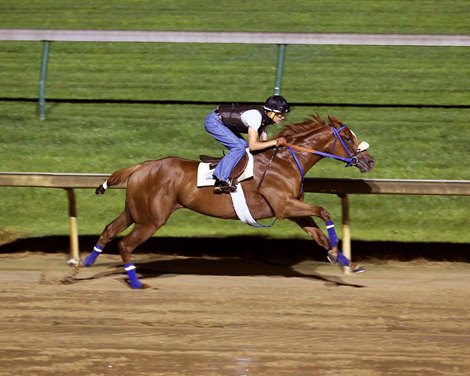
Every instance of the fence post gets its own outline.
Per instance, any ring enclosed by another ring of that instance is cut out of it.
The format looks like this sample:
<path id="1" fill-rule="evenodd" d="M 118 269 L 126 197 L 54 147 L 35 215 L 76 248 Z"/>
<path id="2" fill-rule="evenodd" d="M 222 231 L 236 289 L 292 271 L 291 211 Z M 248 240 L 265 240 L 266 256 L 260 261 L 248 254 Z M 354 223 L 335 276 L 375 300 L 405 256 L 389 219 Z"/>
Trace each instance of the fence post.
<path id="1" fill-rule="evenodd" d="M 47 72 L 48 60 L 50 41 L 45 40 L 43 43 L 42 55 L 40 71 L 39 90 L 39 95 L 38 93 L 39 99 L 38 107 L 39 119 L 43 121 L 46 117 L 45 102 L 45 96 L 46 80 Z"/>
<path id="2" fill-rule="evenodd" d="M 71 188 L 64 188 L 67 192 L 68 197 L 69 209 L 69 220 L 70 242 L 70 256 L 72 260 L 79 260 L 79 249 L 78 240 L 77 219 L 76 202 L 74 190 Z"/>
<path id="3" fill-rule="evenodd" d="M 277 67 L 274 91 L 274 95 L 280 95 L 281 91 L 281 86 L 285 56 L 286 44 L 280 44 L 279 43 L 278 48 Z"/>
<path id="4" fill-rule="evenodd" d="M 340 194 L 342 209 L 342 252 L 348 259 L 352 261 L 351 242 L 350 230 L 349 223 L 349 202 L 347 194 Z M 346 275 L 351 273 L 349 266 L 345 270 Z"/>

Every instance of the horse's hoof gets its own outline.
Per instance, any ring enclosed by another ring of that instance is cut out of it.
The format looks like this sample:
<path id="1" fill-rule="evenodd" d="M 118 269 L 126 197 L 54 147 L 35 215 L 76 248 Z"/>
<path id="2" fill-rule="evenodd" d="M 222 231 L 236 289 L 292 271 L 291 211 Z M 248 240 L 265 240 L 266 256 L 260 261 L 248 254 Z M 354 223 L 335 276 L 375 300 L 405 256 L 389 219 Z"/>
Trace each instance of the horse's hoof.
<path id="1" fill-rule="evenodd" d="M 151 286 L 146 284 L 142 284 L 139 286 L 132 286 L 132 285 L 130 286 L 131 288 L 136 290 L 145 289 L 149 289 L 150 287 Z"/>
<path id="2" fill-rule="evenodd" d="M 90 262 L 87 261 L 87 258 L 83 259 L 82 258 L 79 262 L 79 263 L 78 267 L 83 268 L 83 267 L 88 268 L 92 267 L 94 263 L 94 261 L 90 263 Z"/>
<path id="3" fill-rule="evenodd" d="M 338 260 L 337 254 L 330 250 L 329 252 L 328 250 L 327 257 L 328 261 L 332 264 L 336 264 Z"/>
<path id="4" fill-rule="evenodd" d="M 351 267 L 351 272 L 355 274 L 363 273 L 366 272 L 366 269 L 360 265 L 355 265 Z"/>
<path id="5" fill-rule="evenodd" d="M 125 280 L 125 281 L 130 288 L 136 290 L 147 289 L 151 288 L 151 286 L 147 284 L 143 283 L 139 283 L 137 286 L 137 284 L 133 285 L 129 280 Z"/>

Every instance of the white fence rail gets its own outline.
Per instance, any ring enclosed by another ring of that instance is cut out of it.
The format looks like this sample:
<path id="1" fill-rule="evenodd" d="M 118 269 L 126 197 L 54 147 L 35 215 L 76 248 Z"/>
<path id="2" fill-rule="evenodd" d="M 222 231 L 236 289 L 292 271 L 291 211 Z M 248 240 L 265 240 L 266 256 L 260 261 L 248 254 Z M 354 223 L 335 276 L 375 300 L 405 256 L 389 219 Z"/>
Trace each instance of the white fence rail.
<path id="1" fill-rule="evenodd" d="M 441 195 L 470 196 L 470 180 L 398 180 L 376 179 L 351 179 L 329 178 L 306 178 L 303 191 L 313 193 L 326 193 L 338 195 L 341 199 L 342 211 L 342 252 L 351 259 L 351 240 L 349 222 L 349 206 L 348 195 L 355 194 L 381 194 L 404 195 Z M 68 196 L 70 239 L 70 254 L 72 258 L 79 259 L 79 254 L 76 201 L 74 189 L 96 189 L 110 174 L 62 173 L 24 172 L 0 172 L 0 187 L 62 188 L 66 190 Z"/>
<path id="2" fill-rule="evenodd" d="M 7 41 L 43 41 L 43 47 L 39 84 L 38 107 L 38 115 L 43 121 L 46 117 L 45 104 L 45 93 L 49 48 L 50 42 L 111 42 L 184 43 L 257 44 L 269 44 L 278 45 L 277 65 L 274 89 L 274 94 L 281 94 L 281 86 L 286 49 L 288 44 L 321 45 L 374 45 L 407 46 L 458 47 L 470 47 L 470 35 L 436 35 L 414 34 L 355 34 L 333 33 L 266 33 L 244 32 L 204 32 L 182 31 L 135 31 L 113 30 L 64 30 L 56 29 L 52 30 L 16 29 L 0 29 L 0 40 Z"/>
<path id="3" fill-rule="evenodd" d="M 85 42 L 141 42 L 164 43 L 210 43 L 259 44 L 299 44 L 312 45 L 317 44 L 322 45 L 389 45 L 412 46 L 470 46 L 470 35 L 438 35 L 416 34 L 356 34 L 334 33 L 271 33 L 249 32 L 204 32 L 182 31 L 135 31 L 113 30 L 74 30 L 46 29 L 42 30 L 26 29 L 0 29 L 0 40 L 11 41 L 52 41 Z"/>

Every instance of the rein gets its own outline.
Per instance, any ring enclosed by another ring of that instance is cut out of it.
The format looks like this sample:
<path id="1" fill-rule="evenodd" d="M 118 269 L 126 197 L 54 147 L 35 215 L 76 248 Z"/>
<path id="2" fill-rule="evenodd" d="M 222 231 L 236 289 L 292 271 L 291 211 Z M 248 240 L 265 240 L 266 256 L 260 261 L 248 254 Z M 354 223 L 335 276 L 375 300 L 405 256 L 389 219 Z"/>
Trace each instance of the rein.
<path id="1" fill-rule="evenodd" d="M 286 145 L 294 157 L 295 153 L 290 149 L 295 149 L 297 150 L 311 153 L 325 157 L 327 157 L 343 161 L 343 162 L 347 163 L 346 167 L 354 166 L 357 162 L 356 154 L 351 153 L 347 147 L 339 134 L 339 133 L 348 126 L 344 125 L 338 129 L 333 128 L 334 139 L 335 138 L 331 153 L 327 153 L 297 145 L 287 143 Z M 337 139 L 338 139 L 348 155 L 348 158 L 343 157 L 332 154 L 335 148 Z M 297 164 L 298 163 L 296 159 Z"/>
<path id="2" fill-rule="evenodd" d="M 330 153 L 327 153 L 298 145 L 287 143 L 285 144 L 295 161 L 301 175 L 301 182 L 300 191 L 298 197 L 300 197 L 303 193 L 303 188 L 305 173 L 297 156 L 294 150 L 296 150 L 314 154 L 342 161 L 346 163 L 346 167 L 355 166 L 358 161 L 357 156 L 361 151 L 361 144 L 356 152 L 357 153 L 352 153 L 348 148 L 341 137 L 340 132 L 348 126 L 344 124 L 338 129 L 332 127 L 334 138 L 333 146 Z M 349 157 L 343 157 L 333 154 L 338 139 Z M 269 162 L 257 187 L 258 192 L 268 170 L 279 149 L 280 148 L 276 148 Z M 252 227 L 258 228 L 260 227 L 267 228 L 272 226 L 276 220 L 276 217 L 272 224 L 268 225 L 264 225 L 257 222 Z M 368 145 L 363 149 L 363 150 L 367 149 Z"/>
<path id="3" fill-rule="evenodd" d="M 301 185 L 300 189 L 299 196 L 303 193 L 303 187 L 305 174 L 294 150 L 306 152 L 342 161 L 346 163 L 346 167 L 353 166 L 357 164 L 358 160 L 356 156 L 359 152 L 359 150 L 355 154 L 351 153 L 345 144 L 339 133 L 348 126 L 344 124 L 338 129 L 332 128 L 334 136 L 334 142 L 332 148 L 331 153 L 327 153 L 297 145 L 286 143 L 285 146 L 287 147 L 295 161 L 301 175 Z M 336 144 L 337 139 L 341 144 L 349 157 L 347 158 L 339 156 L 333 154 Z"/>
<path id="4" fill-rule="evenodd" d="M 267 166 L 257 187 L 257 192 L 259 192 L 260 187 L 271 164 L 274 158 L 279 150 L 279 148 L 275 148 L 275 149 L 271 158 Z"/>

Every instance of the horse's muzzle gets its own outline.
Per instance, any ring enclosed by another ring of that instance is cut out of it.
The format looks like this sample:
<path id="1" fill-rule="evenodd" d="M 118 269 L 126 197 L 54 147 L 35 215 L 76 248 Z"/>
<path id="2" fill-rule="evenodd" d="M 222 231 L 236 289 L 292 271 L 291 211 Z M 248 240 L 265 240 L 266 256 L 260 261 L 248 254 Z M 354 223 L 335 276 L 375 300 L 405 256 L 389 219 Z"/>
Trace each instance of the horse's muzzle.
<path id="1" fill-rule="evenodd" d="M 370 171 L 375 165 L 375 161 L 374 158 L 367 153 L 363 152 L 358 154 L 355 158 L 357 158 L 355 165 L 360 171 L 362 173 Z"/>

